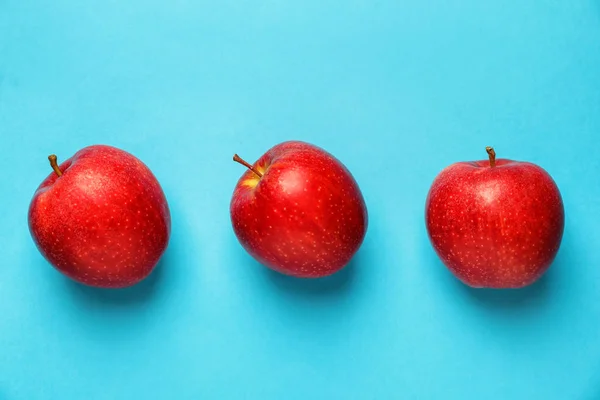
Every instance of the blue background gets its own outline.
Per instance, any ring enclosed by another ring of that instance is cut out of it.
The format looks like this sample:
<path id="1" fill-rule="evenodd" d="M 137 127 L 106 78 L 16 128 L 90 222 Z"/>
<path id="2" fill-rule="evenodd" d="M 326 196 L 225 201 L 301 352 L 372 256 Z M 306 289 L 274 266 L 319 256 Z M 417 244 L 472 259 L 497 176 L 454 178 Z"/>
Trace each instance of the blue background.
<path id="1" fill-rule="evenodd" d="M 0 141 L 2 164 L 0 183 L 0 399 L 534 399 L 600 399 L 600 177 L 600 0 L 477 1 L 369 0 L 324 1 L 48 0 L 0 0 Z M 74 284 L 53 270 L 36 251 L 27 229 L 26 210 L 35 188 L 50 171 L 46 158 L 52 152 L 64 160 L 85 145 L 106 143 L 131 151 L 150 166 L 162 184 L 172 208 L 173 232 L 170 246 L 156 273 L 134 289 L 104 292 Z M 567 217 L 564 241 L 555 264 L 538 284 L 520 291 L 471 290 L 457 282 L 438 260 L 428 242 L 424 225 L 424 204 L 429 185 L 442 168 L 455 161 L 485 159 L 484 145 L 494 145 L 500 157 L 536 162 L 551 172 L 563 194 Z M 230 161 L 234 151 L 253 161 L 278 142 L 297 138 L 322 146 L 342 160 L 354 174 L 369 204 L 370 224 L 365 243 L 349 267 L 333 277 L 317 281 L 295 280 L 272 273 L 252 260 L 235 240 L 228 214 L 230 195 L 244 168 Z"/>

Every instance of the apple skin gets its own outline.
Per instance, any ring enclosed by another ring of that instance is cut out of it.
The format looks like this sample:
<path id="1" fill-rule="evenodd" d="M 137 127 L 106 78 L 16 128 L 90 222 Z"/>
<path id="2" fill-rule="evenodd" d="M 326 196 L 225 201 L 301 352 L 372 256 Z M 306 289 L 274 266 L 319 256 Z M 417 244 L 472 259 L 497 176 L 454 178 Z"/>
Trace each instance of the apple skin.
<path id="1" fill-rule="evenodd" d="M 487 149 L 492 152 L 490 160 L 456 163 L 446 168 L 435 178 L 426 200 L 426 225 L 430 240 L 437 254 L 454 275 L 467 285 L 478 288 L 520 288 L 531 284 L 541 277 L 551 264 L 558 252 L 564 229 L 564 211 L 562 199 L 558 187 L 547 172 L 535 164 L 502 159 L 496 160 L 492 148 Z M 496 165 L 491 167 L 492 158 Z"/>
<path id="2" fill-rule="evenodd" d="M 167 247 L 170 234 L 170 213 L 165 196 L 157 180 L 149 169 L 139 159 L 124 151 L 110 146 L 96 145 L 82 149 L 59 166 L 63 174 L 59 177 L 54 171 L 43 181 L 35 193 L 30 205 L 28 218 L 31 235 L 40 252 L 56 269 L 76 281 L 90 286 L 106 288 L 118 288 L 132 286 L 148 276 L 156 265 Z"/>
<path id="3" fill-rule="evenodd" d="M 288 141 L 275 146 L 268 151 L 252 166 L 264 176 L 260 177 L 248 169 L 237 183 L 230 205 L 231 220 L 235 234 L 246 251 L 261 263 L 272 269 L 287 275 L 304 278 L 317 278 L 333 274 L 347 265 L 362 243 L 367 230 L 368 220 L 366 205 L 357 183 L 343 164 L 323 149 L 307 143 L 296 141 Z"/>

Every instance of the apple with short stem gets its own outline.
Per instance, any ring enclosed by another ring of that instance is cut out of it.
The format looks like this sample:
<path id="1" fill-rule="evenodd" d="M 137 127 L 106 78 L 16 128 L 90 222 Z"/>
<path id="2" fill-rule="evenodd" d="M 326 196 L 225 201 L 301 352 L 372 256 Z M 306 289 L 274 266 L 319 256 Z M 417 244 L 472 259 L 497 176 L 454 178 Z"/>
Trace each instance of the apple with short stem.
<path id="1" fill-rule="evenodd" d="M 430 240 L 437 254 L 454 275 L 469 286 L 493 288 L 520 288 L 531 284 L 541 277 L 554 260 L 560 245 L 564 228 L 564 208 L 560 192 L 555 182 L 545 170 L 535 164 L 496 158 L 496 154 L 493 148 L 487 146 L 488 160 L 456 163 L 443 170 L 434 180 L 426 200 L 426 225 Z"/>
<path id="2" fill-rule="evenodd" d="M 362 244 L 367 228 L 367 209 L 361 192 L 353 176 L 341 162 L 321 148 L 304 142 L 290 141 L 275 146 L 268 151 L 254 164 L 249 164 L 236 154 L 233 160 L 249 168 L 237 183 L 230 205 L 231 219 L 234 231 L 240 243 L 259 262 L 286 275 L 307 278 L 317 278 L 333 274 L 347 265 Z"/>
<path id="3" fill-rule="evenodd" d="M 53 172 L 42 183 L 34 194 L 29 210 L 28 219 L 30 231 L 35 243 L 42 254 L 55 268 L 70 278 L 87 285 L 106 288 L 117 288 L 131 286 L 148 276 L 156 265 L 166 249 L 169 241 L 171 218 L 166 198 L 157 180 L 148 167 L 131 154 L 111 146 L 95 145 L 80 150 L 71 158 L 59 165 L 55 155 L 48 156 Z"/>

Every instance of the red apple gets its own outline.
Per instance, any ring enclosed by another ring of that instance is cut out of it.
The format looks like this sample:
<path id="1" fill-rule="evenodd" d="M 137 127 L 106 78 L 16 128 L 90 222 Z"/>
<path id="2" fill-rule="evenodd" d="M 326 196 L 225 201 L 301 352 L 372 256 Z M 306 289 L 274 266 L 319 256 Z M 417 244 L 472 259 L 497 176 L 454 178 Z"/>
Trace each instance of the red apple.
<path id="1" fill-rule="evenodd" d="M 547 270 L 557 254 L 561 242 L 564 226 L 564 209 L 559 189 L 549 174 L 536 164 L 500 159 L 496 160 L 494 150 L 488 147 L 489 160 L 457 163 L 446 168 L 436 177 L 429 192 L 426 205 L 426 224 L 431 243 L 444 264 L 462 281 L 471 287 L 506 288 L 519 288 L 532 284 Z"/>
<path id="2" fill-rule="evenodd" d="M 84 148 L 59 166 L 54 155 L 49 157 L 53 171 L 40 185 L 31 202 L 29 212 L 29 228 L 36 245 L 44 257 L 58 270 L 76 281 L 92 286 L 110 288 L 115 288 L 131 286 L 148 276 L 156 265 L 167 247 L 170 233 L 170 214 L 165 196 L 158 182 L 150 170 L 138 159 L 125 151 L 107 146 L 98 145 Z"/>
<path id="3" fill-rule="evenodd" d="M 356 181 L 342 163 L 321 148 L 303 142 L 292 141 L 282 143 L 270 149 L 252 166 L 235 155 L 234 159 L 249 168 L 240 179 L 235 189 L 230 207 L 233 229 L 243 247 L 259 262 L 283 274 L 306 278 L 316 278 L 333 274 L 347 265 L 362 243 L 367 229 L 367 212 L 364 200 Z"/>

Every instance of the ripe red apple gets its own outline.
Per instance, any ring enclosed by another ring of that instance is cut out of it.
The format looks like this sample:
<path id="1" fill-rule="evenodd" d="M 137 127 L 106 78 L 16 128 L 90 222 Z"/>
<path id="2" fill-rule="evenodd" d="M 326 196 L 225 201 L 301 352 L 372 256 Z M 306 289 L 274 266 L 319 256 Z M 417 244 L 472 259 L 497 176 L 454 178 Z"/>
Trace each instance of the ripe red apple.
<path id="1" fill-rule="evenodd" d="M 49 157 L 53 172 L 43 181 L 35 193 L 29 208 L 29 228 L 36 245 L 44 257 L 57 269 L 69 277 L 86 285 L 108 288 L 115 288 L 131 286 L 148 276 L 158 262 L 167 246 L 170 233 L 170 214 L 166 199 L 158 182 L 150 170 L 138 159 L 125 151 L 108 146 L 98 145 L 84 148 L 59 166 L 54 155 Z"/>
<path id="2" fill-rule="evenodd" d="M 367 229 L 367 212 L 364 200 L 356 181 L 342 163 L 321 148 L 303 142 L 292 141 L 282 143 L 270 149 L 252 166 L 235 155 L 233 159 L 249 168 L 240 179 L 235 189 L 230 206 L 231 218 L 235 234 L 244 248 L 259 262 L 283 274 L 306 278 L 316 278 L 333 274 L 347 265 L 362 243 Z"/>
<path id="3" fill-rule="evenodd" d="M 426 224 L 431 243 L 444 264 L 462 281 L 471 287 L 506 288 L 520 288 L 533 283 L 547 270 L 558 252 L 564 228 L 564 209 L 559 189 L 548 173 L 536 164 L 500 159 L 496 160 L 494 149 L 487 147 L 489 160 L 457 163 L 446 168 L 434 180 L 426 202 Z"/>

